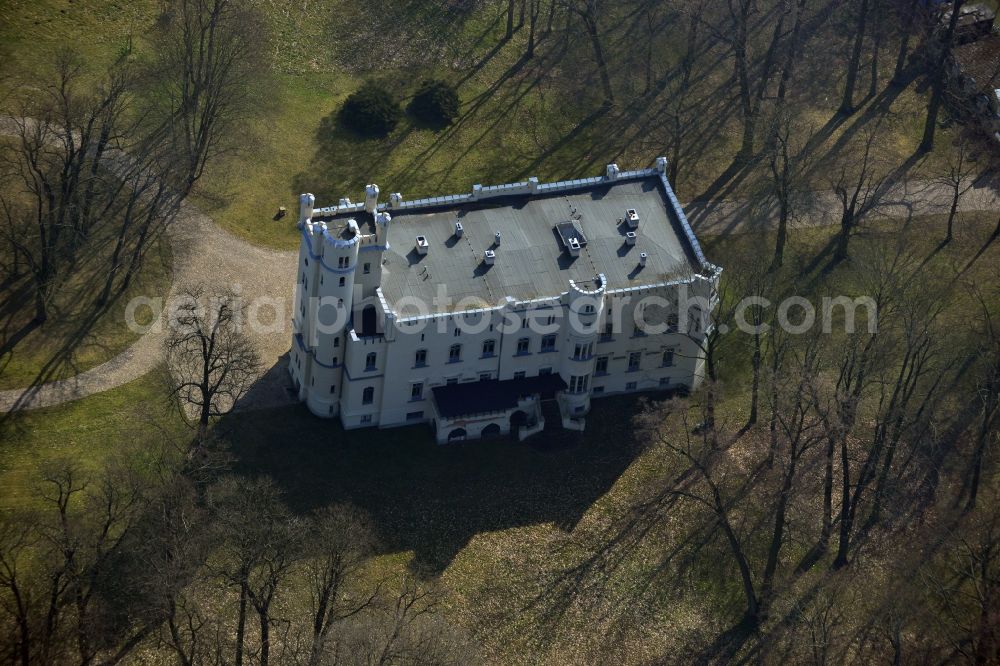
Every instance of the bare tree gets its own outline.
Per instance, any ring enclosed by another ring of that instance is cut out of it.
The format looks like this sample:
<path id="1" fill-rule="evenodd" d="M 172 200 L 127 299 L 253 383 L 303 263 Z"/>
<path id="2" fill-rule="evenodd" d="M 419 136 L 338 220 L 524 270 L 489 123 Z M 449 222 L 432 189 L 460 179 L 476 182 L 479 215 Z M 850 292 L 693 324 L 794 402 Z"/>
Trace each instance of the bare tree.
<path id="1" fill-rule="evenodd" d="M 28 98 L 19 118 L 15 119 L 17 142 L 14 158 L 19 187 L 13 197 L 1 199 L 5 239 L 27 266 L 34 288 L 35 322 L 46 322 L 52 294 L 73 264 L 96 224 L 105 218 L 115 199 L 99 196 L 115 186 L 109 183 L 109 149 L 120 140 L 120 120 L 125 107 L 128 75 L 125 69 L 113 69 L 108 79 L 91 96 L 81 92 L 83 73 L 79 60 L 69 51 L 57 53 L 55 79 Z"/>
<path id="2" fill-rule="evenodd" d="M 929 152 L 933 147 L 934 139 L 938 116 L 943 98 L 946 81 L 946 67 L 951 51 L 958 21 L 965 0 L 954 0 L 950 9 L 951 13 L 946 31 L 941 38 L 933 67 L 929 75 L 931 79 L 931 96 L 928 104 L 923 136 L 918 149 L 923 152 Z"/>
<path id="3" fill-rule="evenodd" d="M 973 176 L 975 172 L 975 165 L 970 160 L 970 146 L 968 140 L 964 137 L 960 137 L 955 150 L 949 154 L 947 172 L 937 178 L 937 182 L 948 188 L 950 195 L 950 203 L 946 226 L 946 233 L 942 242 L 948 244 L 953 238 L 954 222 L 959 208 L 961 197 L 974 186 Z"/>
<path id="4" fill-rule="evenodd" d="M 228 413 L 258 377 L 261 363 L 254 344 L 243 330 L 243 310 L 238 297 L 231 292 L 210 293 L 202 287 L 191 287 L 180 293 L 175 316 L 169 324 L 171 328 L 165 342 L 168 368 L 172 379 L 172 394 L 178 398 L 182 410 L 186 413 L 189 406 L 197 412 L 196 421 L 199 441 L 205 442 L 211 418 Z"/>
<path id="5" fill-rule="evenodd" d="M 849 115 L 855 111 L 854 100 L 854 95 L 857 77 L 860 67 L 866 29 L 869 13 L 869 6 L 870 0 L 860 0 L 857 4 L 852 3 L 856 10 L 857 14 L 854 32 L 854 41 L 846 72 L 844 92 L 839 110 L 840 114 Z"/>
<path id="6" fill-rule="evenodd" d="M 312 645 L 308 662 L 310 666 L 321 665 L 331 634 L 338 624 L 371 608 L 382 590 L 378 586 L 371 594 L 352 596 L 345 591 L 350 578 L 371 555 L 375 541 L 372 528 L 366 516 L 350 506 L 334 505 L 317 512 L 307 525 L 308 535 L 304 549 L 308 558 L 307 569 L 312 605 Z"/>
<path id="7" fill-rule="evenodd" d="M 184 166 L 183 192 L 187 193 L 202 175 L 207 164 L 212 158 L 233 148 L 240 133 L 234 131 L 239 121 L 251 115 L 264 70 L 263 55 L 268 52 L 266 23 L 254 4 L 230 0 L 170 0 L 165 6 L 160 29 L 155 32 L 156 51 L 159 57 L 155 79 L 161 89 L 156 96 L 169 105 L 166 114 L 169 118 L 163 129 L 171 139 Z"/>
<path id="8" fill-rule="evenodd" d="M 860 220 L 875 209 L 879 204 L 887 178 L 887 174 L 877 159 L 877 144 L 880 128 L 879 124 L 865 128 L 862 138 L 860 155 L 853 151 L 840 157 L 840 166 L 835 169 L 831 187 L 840 203 L 841 209 L 840 227 L 835 246 L 833 258 L 834 262 L 840 262 L 848 258 L 849 242 Z"/>
<path id="9" fill-rule="evenodd" d="M 234 662 L 241 665 L 245 657 L 247 607 L 251 605 L 258 615 L 260 642 L 258 660 L 262 665 L 268 664 L 270 653 L 270 629 L 273 622 L 271 607 L 279 587 L 283 584 L 298 551 L 299 526 L 292 518 L 281 500 L 279 491 L 269 479 L 247 479 L 240 477 L 226 477 L 208 491 L 209 506 L 218 531 L 218 540 L 224 553 L 217 571 L 227 582 L 238 590 L 239 597 Z"/>
<path id="10" fill-rule="evenodd" d="M 614 96 L 609 69 L 601 37 L 601 33 L 598 22 L 602 13 L 602 0 L 564 0 L 569 11 L 581 20 L 592 47 L 600 79 L 606 102 L 610 103 L 614 102 Z"/>

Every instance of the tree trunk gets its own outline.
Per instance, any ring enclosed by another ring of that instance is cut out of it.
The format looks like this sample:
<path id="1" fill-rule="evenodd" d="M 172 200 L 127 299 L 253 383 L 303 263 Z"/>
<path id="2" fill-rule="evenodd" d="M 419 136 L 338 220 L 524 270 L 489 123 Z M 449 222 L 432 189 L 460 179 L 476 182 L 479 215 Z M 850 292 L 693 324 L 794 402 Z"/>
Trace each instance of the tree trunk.
<path id="1" fill-rule="evenodd" d="M 879 61 L 882 37 L 884 32 L 883 28 L 879 23 L 877 16 L 876 21 L 872 54 L 870 78 L 869 97 L 872 98 L 876 97 L 878 89 L 879 69 Z"/>
<path id="2" fill-rule="evenodd" d="M 825 461 L 823 495 L 823 510 L 820 543 L 820 552 L 825 552 L 828 546 L 829 540 L 832 533 L 832 515 L 833 487 L 834 483 L 833 474 L 835 444 L 833 438 L 828 439 Z"/>
<path id="3" fill-rule="evenodd" d="M 845 211 L 842 215 L 839 234 L 836 240 L 835 250 L 833 260 L 838 263 L 848 259 L 849 242 L 853 226 L 853 213 L 849 211 Z"/>
<path id="4" fill-rule="evenodd" d="M 910 40 L 911 38 L 916 17 L 917 7 L 919 0 L 911 0 L 907 8 L 907 14 L 904 20 L 904 30 L 901 39 L 892 81 L 892 85 L 901 85 L 903 81 Z"/>
<path id="5" fill-rule="evenodd" d="M 944 92 L 945 80 L 945 68 L 950 51 L 958 19 L 964 0 L 955 0 L 947 31 L 941 45 L 941 51 L 935 69 L 932 73 L 932 90 L 922 139 L 919 148 L 919 152 L 928 152 L 933 149 L 937 120 Z"/>
<path id="6" fill-rule="evenodd" d="M 606 102 L 614 103 L 614 95 L 606 61 L 600 39 L 595 18 L 588 13 L 583 18 L 586 29 L 591 42 L 598 68 L 603 90 L 605 94 Z"/>
<path id="7" fill-rule="evenodd" d="M 238 611 L 238 619 L 236 636 L 235 657 L 235 666 L 242 666 L 243 661 L 247 600 L 247 592 L 246 581 L 241 584 Z"/>
<path id="8" fill-rule="evenodd" d="M 755 332 L 753 336 L 754 348 L 752 358 L 752 367 L 753 371 L 751 393 L 751 398 L 750 413 L 748 418 L 747 427 L 755 425 L 758 419 L 759 395 L 760 374 L 762 358 L 761 347 L 761 337 L 759 332 Z M 759 317 L 755 314 L 754 320 L 755 328 L 759 328 Z"/>
<path id="9" fill-rule="evenodd" d="M 848 563 L 847 554 L 849 547 L 852 523 L 850 478 L 849 471 L 849 460 L 847 440 L 845 436 L 841 442 L 842 490 L 840 526 L 838 550 L 832 565 L 834 569 L 842 568 Z"/>
<path id="10" fill-rule="evenodd" d="M 515 0 L 508 0 L 507 19 L 506 25 L 505 40 L 509 40 L 512 38 L 514 30 L 514 22 Z"/>
<path id="11" fill-rule="evenodd" d="M 869 0 L 861 0 L 853 48 L 847 71 L 844 93 L 839 111 L 842 115 L 851 115 L 854 111 L 853 97 L 862 53 L 867 20 Z"/>
<path id="12" fill-rule="evenodd" d="M 536 27 L 538 15 L 539 4 L 540 0 L 528 0 L 532 3 L 529 12 L 529 33 L 526 54 L 526 58 L 530 59 L 534 57 L 535 41 Z"/>
<path id="13" fill-rule="evenodd" d="M 270 634 L 269 630 L 270 626 L 269 618 L 269 614 L 266 604 L 263 609 L 259 611 L 260 637 L 261 644 L 260 655 L 260 666 L 268 666 L 269 662 Z"/>
<path id="14" fill-rule="evenodd" d="M 945 243 L 949 243 L 953 238 L 953 226 L 961 196 L 961 181 L 957 178 L 953 184 L 953 193 L 952 201 L 947 220 L 947 226 L 946 235 L 943 241 Z"/>

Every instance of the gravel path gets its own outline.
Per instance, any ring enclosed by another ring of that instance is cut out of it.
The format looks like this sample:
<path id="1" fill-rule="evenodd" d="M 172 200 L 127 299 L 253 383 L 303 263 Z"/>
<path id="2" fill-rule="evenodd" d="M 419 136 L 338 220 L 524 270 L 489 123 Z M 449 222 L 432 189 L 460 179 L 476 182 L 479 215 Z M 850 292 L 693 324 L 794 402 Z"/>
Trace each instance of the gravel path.
<path id="1" fill-rule="evenodd" d="M 171 296 L 191 283 L 238 288 L 247 302 L 266 296 L 281 303 L 284 329 L 254 334 L 265 368 L 270 368 L 259 386 L 255 386 L 247 402 L 252 407 L 279 403 L 289 399 L 282 386 L 284 357 L 289 348 L 290 333 L 289 326 L 296 267 L 296 253 L 257 247 L 224 231 L 192 204 L 185 203 L 170 232 L 174 263 Z M 71 378 L 29 388 L 0 391 L 0 412 L 53 406 L 117 387 L 137 379 L 157 366 L 162 360 L 165 325 L 149 331 L 127 350 L 107 362 Z M 774 219 L 774 208 L 757 212 L 752 217 L 747 203 L 739 200 L 689 204 L 686 208 L 695 229 L 702 236 L 749 230 L 752 224 L 763 224 Z M 880 214 L 897 217 L 947 212 L 950 202 L 949 189 L 940 183 L 922 181 L 893 186 L 881 198 L 884 203 L 878 210 Z M 806 197 L 791 227 L 839 224 L 839 202 L 832 192 L 815 192 Z M 961 200 L 960 211 L 1000 211 L 1000 197 L 992 184 L 978 182 Z M 0 118 L 0 134 L 12 132 L 11 120 Z M 266 311 L 260 317 L 269 321 Z"/>
<path id="2" fill-rule="evenodd" d="M 700 235 L 708 236 L 753 229 L 753 225 L 767 224 L 773 229 L 777 222 L 777 210 L 773 205 L 762 210 L 752 210 L 746 201 L 721 200 L 705 202 L 694 202 L 685 206 L 685 211 L 695 231 Z M 944 214 L 951 208 L 952 189 L 943 183 L 922 180 L 895 184 L 879 195 L 879 204 L 871 211 L 871 215 L 903 219 L 910 216 Z M 840 224 L 841 202 L 832 191 L 808 192 L 797 201 L 796 218 L 788 223 L 791 228 Z M 992 212 L 1000 214 L 1000 191 L 997 183 L 984 178 L 965 184 L 972 187 L 960 198 L 958 212 Z"/>

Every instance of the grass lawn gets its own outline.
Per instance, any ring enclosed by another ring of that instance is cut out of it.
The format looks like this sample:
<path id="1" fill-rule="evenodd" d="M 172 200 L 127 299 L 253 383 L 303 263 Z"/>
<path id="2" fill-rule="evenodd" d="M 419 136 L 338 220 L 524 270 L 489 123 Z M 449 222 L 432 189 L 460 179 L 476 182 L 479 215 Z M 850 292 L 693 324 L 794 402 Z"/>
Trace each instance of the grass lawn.
<path id="1" fill-rule="evenodd" d="M 7 288 L 7 299 L 0 309 L 3 330 L 0 348 L 0 390 L 21 388 L 73 376 L 109 360 L 129 347 L 140 336 L 126 325 L 125 310 L 130 299 L 137 296 L 164 296 L 169 290 L 171 279 L 170 243 L 164 239 L 151 248 L 140 270 L 127 290 L 94 319 L 94 299 L 103 286 L 105 276 L 96 271 L 101 269 L 92 261 L 84 261 L 57 290 L 47 323 L 33 329 L 28 325 L 34 313 L 30 281 L 25 277 Z M 144 323 L 139 312 L 137 316 L 140 324 Z"/>
<path id="2" fill-rule="evenodd" d="M 162 459 L 170 460 L 177 454 L 171 446 L 192 435 L 165 399 L 163 386 L 156 371 L 127 385 L 60 406 L 0 416 L 0 509 L 30 504 L 45 467 L 68 459 L 90 473 L 97 473 L 125 459 L 137 460 L 150 468 Z"/>

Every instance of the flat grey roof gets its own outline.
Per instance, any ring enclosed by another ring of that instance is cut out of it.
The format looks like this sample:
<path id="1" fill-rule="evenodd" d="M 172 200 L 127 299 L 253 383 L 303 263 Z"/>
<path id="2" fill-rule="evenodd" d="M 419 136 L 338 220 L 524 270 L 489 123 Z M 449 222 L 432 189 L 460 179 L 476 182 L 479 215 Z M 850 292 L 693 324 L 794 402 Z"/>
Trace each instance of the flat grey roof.
<path id="1" fill-rule="evenodd" d="M 624 181 L 620 180 L 552 194 L 528 194 L 463 203 L 449 207 L 391 211 L 390 251 L 384 253 L 381 288 L 391 306 L 404 297 L 421 299 L 429 305 L 443 282 L 453 303 L 470 296 L 481 306 L 494 306 L 508 295 L 520 301 L 557 296 L 569 289 L 569 280 L 584 282 L 604 273 L 610 289 L 651 284 L 688 277 L 701 268 L 671 206 L 658 174 Z M 573 220 L 588 240 L 578 257 L 571 257 L 561 241 L 555 225 Z M 640 218 L 635 246 L 626 245 L 625 233 L 631 229 L 621 221 L 629 207 L 636 210 Z M 415 249 L 415 237 L 424 235 L 429 243 L 428 255 L 420 256 Z M 482 258 L 486 249 L 496 250 L 495 265 L 487 266 Z M 455 237 L 455 222 L 463 223 L 463 238 Z M 648 254 L 646 266 L 639 268 L 639 254 Z M 346 214 L 336 215 L 337 220 L 363 216 Z M 494 246 L 495 232 L 501 233 L 500 246 Z"/>

